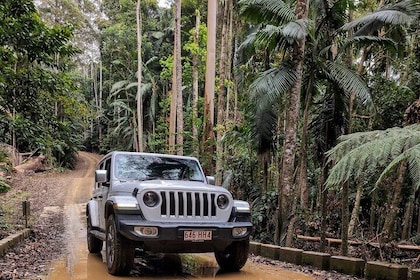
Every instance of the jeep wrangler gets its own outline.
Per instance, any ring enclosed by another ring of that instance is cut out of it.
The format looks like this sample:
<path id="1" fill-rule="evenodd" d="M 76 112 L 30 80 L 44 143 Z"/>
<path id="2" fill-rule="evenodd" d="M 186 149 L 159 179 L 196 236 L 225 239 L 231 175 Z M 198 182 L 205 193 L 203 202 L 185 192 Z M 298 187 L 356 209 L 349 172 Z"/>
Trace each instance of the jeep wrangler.
<path id="1" fill-rule="evenodd" d="M 87 229 L 87 245 L 90 253 L 101 253 L 105 241 L 106 264 L 109 273 L 115 275 L 128 274 L 133 266 L 136 250 L 155 253 L 193 253 L 214 252 L 217 262 L 223 271 L 239 271 L 245 264 L 248 257 L 250 236 L 252 229 L 250 206 L 246 201 L 234 200 L 229 190 L 214 185 L 214 178 L 205 176 L 199 161 L 192 157 L 158 154 L 115 151 L 108 154 L 98 163 L 95 173 L 95 180 L 92 197 L 88 202 L 86 207 Z"/>

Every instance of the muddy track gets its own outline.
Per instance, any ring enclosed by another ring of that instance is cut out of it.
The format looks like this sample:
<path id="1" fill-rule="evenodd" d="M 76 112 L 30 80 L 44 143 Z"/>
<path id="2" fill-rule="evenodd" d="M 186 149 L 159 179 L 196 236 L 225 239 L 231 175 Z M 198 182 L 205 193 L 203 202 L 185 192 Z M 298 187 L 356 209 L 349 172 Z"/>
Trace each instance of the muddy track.
<path id="1" fill-rule="evenodd" d="M 99 156 L 81 151 L 76 170 L 55 174 L 39 174 L 26 178 L 20 178 L 17 182 L 15 189 L 10 194 L 29 191 L 31 203 L 34 207 L 31 236 L 21 244 L 9 252 L 4 258 L 0 259 L 0 279 L 116 279 L 108 274 L 103 258 L 104 252 L 99 255 L 89 254 L 87 249 L 86 236 L 85 205 L 91 195 L 94 179 L 94 169 Z M 313 269 L 265 259 L 259 257 L 251 258 L 240 272 L 231 274 L 224 274 L 220 272 L 212 254 L 200 254 L 198 255 L 149 255 L 136 258 L 134 268 L 127 278 L 142 279 L 192 279 L 196 278 L 209 279 L 276 279 L 289 280 L 332 279 L 339 280 L 357 279 L 328 272 L 312 270 Z"/>

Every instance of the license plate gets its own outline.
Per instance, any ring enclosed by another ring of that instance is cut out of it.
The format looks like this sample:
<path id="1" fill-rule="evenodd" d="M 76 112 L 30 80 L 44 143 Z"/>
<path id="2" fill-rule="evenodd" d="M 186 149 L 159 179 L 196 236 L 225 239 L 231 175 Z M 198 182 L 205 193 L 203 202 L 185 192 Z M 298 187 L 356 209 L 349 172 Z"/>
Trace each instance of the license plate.
<path id="1" fill-rule="evenodd" d="M 206 231 L 192 230 L 190 231 L 184 231 L 184 241 L 197 241 L 212 240 L 212 231 Z"/>

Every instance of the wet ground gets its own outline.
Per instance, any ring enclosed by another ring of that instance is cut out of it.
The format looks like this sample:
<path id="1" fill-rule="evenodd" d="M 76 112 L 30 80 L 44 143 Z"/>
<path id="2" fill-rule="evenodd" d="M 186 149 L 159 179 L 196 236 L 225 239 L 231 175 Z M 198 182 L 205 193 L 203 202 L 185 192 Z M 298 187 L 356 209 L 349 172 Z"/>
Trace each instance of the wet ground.
<path id="1" fill-rule="evenodd" d="M 80 155 L 85 157 L 87 163 L 86 168 L 86 173 L 79 178 L 75 178 L 69 189 L 64 209 L 65 215 L 67 254 L 52 265 L 45 279 L 54 280 L 77 279 L 98 279 L 103 280 L 121 278 L 113 276 L 107 273 L 103 251 L 101 255 L 89 254 L 86 242 L 85 203 L 89 198 L 92 190 L 94 170 L 96 159 L 85 152 Z M 221 273 L 212 254 L 195 254 L 169 255 L 159 254 L 154 255 L 140 256 L 136 259 L 133 271 L 128 278 L 149 279 L 192 279 L 196 278 L 207 279 L 260 279 L 305 280 L 316 279 L 302 273 L 283 270 L 270 265 L 256 264 L 249 261 L 239 273 Z"/>

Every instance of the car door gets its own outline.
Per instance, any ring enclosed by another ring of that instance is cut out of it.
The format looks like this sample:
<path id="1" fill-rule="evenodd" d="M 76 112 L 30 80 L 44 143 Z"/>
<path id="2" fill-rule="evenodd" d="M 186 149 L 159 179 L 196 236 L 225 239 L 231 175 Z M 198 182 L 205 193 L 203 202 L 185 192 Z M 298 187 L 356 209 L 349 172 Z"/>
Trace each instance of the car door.
<path id="1" fill-rule="evenodd" d="M 99 218 L 99 225 L 101 229 L 105 230 L 105 206 L 110 186 L 110 176 L 111 162 L 111 158 L 107 158 L 102 161 L 98 166 L 99 170 L 106 170 L 107 172 L 107 178 L 106 182 L 96 182 L 95 185 L 95 189 L 93 193 L 93 199 L 97 202 Z"/>

